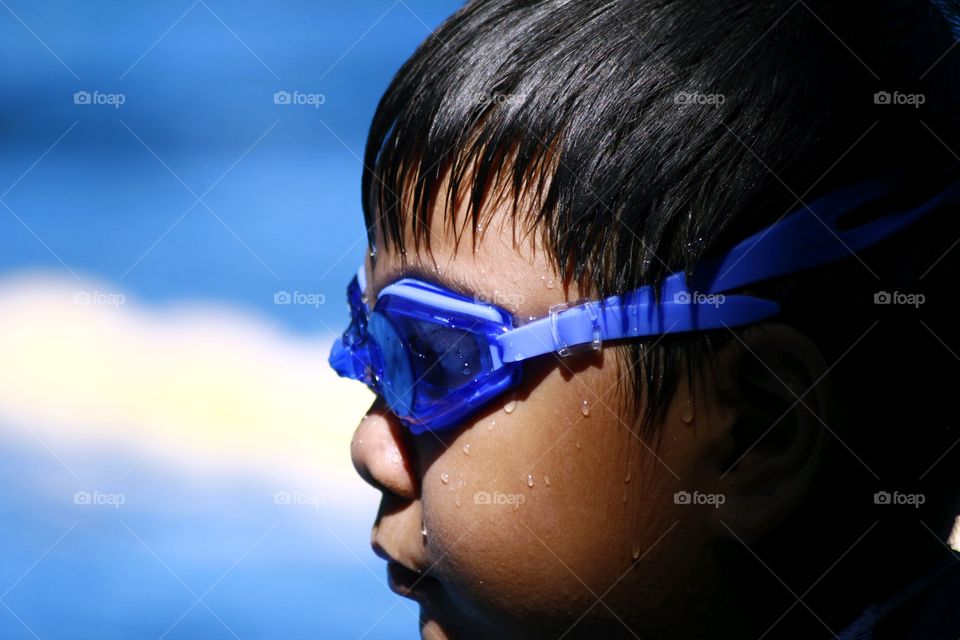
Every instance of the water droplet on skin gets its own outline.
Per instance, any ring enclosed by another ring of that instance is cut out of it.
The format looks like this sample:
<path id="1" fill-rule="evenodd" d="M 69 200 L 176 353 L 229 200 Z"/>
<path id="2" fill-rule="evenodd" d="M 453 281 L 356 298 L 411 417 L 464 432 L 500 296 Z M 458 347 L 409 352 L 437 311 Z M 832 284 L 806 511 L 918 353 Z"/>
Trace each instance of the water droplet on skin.
<path id="1" fill-rule="evenodd" d="M 577 449 L 581 449 L 581 445 L 578 441 L 576 444 L 576 447 Z"/>
<path id="2" fill-rule="evenodd" d="M 517 404 L 515 399 L 512 398 L 504 404 L 503 409 L 506 414 L 511 414 L 514 410 Z"/>
<path id="3" fill-rule="evenodd" d="M 528 487 L 533 487 L 534 485 L 534 478 L 532 474 L 528 474 L 527 479 L 527 483 Z"/>
<path id="4" fill-rule="evenodd" d="M 628 467 L 624 481 L 625 483 L 629 483 L 631 479 L 632 475 L 632 468 Z"/>
<path id="5" fill-rule="evenodd" d="M 464 454 L 469 455 L 470 455 L 470 447 L 471 447 L 470 443 L 469 443 L 464 444 L 462 451 L 463 449 Z"/>
<path id="6" fill-rule="evenodd" d="M 446 484 L 449 483 L 449 475 L 447 472 L 443 472 L 440 477 L 442 482 L 442 483 Z"/>
<path id="7" fill-rule="evenodd" d="M 625 488 L 623 493 L 622 500 L 623 503 L 627 503 L 628 499 L 628 494 L 626 488 Z"/>
<path id="8" fill-rule="evenodd" d="M 461 508 L 462 506 L 459 498 L 458 496 L 455 500 L 455 503 L 457 508 Z"/>
<path id="9" fill-rule="evenodd" d="M 589 403 L 587 399 L 582 400 L 580 410 L 583 416 L 589 416 L 590 410 Z"/>
<path id="10" fill-rule="evenodd" d="M 640 555 L 640 550 L 638 546 L 634 546 L 632 550 L 632 556 L 634 560 L 638 559 Z"/>
<path id="11" fill-rule="evenodd" d="M 496 421 L 491 421 L 488 425 L 487 429 L 489 430 L 487 431 L 492 431 L 496 424 Z"/>
<path id="12" fill-rule="evenodd" d="M 551 486 L 551 484 L 549 476 L 545 475 L 544 478 L 544 482 L 546 486 Z"/>
<path id="13" fill-rule="evenodd" d="M 427 531 L 425 523 L 422 522 L 420 532 L 422 536 L 422 537 L 426 538 L 427 536 Z"/>
<path id="14" fill-rule="evenodd" d="M 554 280 L 552 278 L 548 278 L 545 276 L 541 276 L 541 280 L 543 281 L 546 288 L 549 289 L 553 289 L 555 286 Z"/>
<path id="15" fill-rule="evenodd" d="M 681 405 L 680 412 L 680 418 L 684 423 L 689 424 L 693 421 L 694 415 L 693 405 L 688 398 L 686 402 Z"/>

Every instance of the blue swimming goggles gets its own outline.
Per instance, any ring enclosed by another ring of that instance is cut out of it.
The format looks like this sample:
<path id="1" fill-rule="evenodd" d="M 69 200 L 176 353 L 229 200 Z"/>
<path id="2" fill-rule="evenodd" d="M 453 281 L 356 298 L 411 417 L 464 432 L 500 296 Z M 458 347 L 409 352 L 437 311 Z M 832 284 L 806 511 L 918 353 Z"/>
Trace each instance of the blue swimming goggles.
<path id="1" fill-rule="evenodd" d="M 597 301 L 578 301 L 552 307 L 546 317 L 519 324 L 507 310 L 417 279 L 406 278 L 382 288 L 371 311 L 362 294 L 366 287 L 363 268 L 347 287 L 352 322 L 331 350 L 329 362 L 338 375 L 365 382 L 414 434 L 448 429 L 521 382 L 522 361 L 553 352 L 563 357 L 584 349 L 600 349 L 605 342 L 746 325 L 774 316 L 781 307 L 774 301 L 739 294 L 721 295 L 747 285 L 838 260 L 866 248 L 899 231 L 929 212 L 960 199 L 956 169 L 938 178 L 934 196 L 928 184 L 921 193 L 923 202 L 904 200 L 913 187 L 897 179 L 882 179 L 865 182 L 828 194 L 739 243 L 733 249 L 699 265 L 689 283 L 682 271 L 668 276 L 662 284 L 659 304 L 650 285 Z M 842 215 L 867 210 L 881 211 L 891 211 L 852 229 L 837 225 Z"/>

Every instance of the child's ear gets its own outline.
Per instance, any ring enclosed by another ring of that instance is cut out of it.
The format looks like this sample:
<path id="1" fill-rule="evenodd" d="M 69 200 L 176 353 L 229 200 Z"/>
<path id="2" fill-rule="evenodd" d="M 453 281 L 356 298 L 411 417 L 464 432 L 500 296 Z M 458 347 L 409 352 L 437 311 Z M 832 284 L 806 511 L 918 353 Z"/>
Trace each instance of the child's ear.
<path id="1" fill-rule="evenodd" d="M 720 350 L 717 368 L 713 370 L 706 391 L 723 404 L 720 423 L 712 426 L 720 446 L 713 449 L 710 465 L 716 493 L 724 498 L 710 513 L 710 524 L 718 535 L 749 541 L 758 539 L 774 529 L 796 508 L 808 491 L 819 461 L 823 440 L 829 424 L 827 367 L 819 349 L 802 333 L 786 325 L 771 323 L 752 328 L 742 335 L 736 335 Z"/>

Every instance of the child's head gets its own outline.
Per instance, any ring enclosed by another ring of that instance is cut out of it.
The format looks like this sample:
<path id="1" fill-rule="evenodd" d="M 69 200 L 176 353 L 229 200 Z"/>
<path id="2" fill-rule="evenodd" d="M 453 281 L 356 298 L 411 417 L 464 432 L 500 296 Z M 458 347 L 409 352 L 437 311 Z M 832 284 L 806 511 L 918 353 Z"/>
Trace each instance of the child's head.
<path id="1" fill-rule="evenodd" d="M 827 636 L 942 549 L 957 508 L 956 456 L 947 451 L 960 435 L 948 384 L 960 371 L 950 282 L 960 230 L 951 212 L 932 214 L 889 241 L 826 266 L 752 286 L 749 293 L 781 302 L 782 313 L 761 324 L 624 342 L 565 358 L 550 355 L 526 362 L 521 386 L 448 431 L 413 436 L 378 399 L 354 436 L 352 451 L 358 471 L 384 494 L 373 535 L 374 547 L 398 563 L 391 570 L 399 588 L 415 580 L 424 636 L 433 638 L 688 637 Z M 429 37 L 400 71 L 378 108 L 368 143 L 362 191 L 372 251 L 366 262 L 368 300 L 402 276 L 415 276 L 503 307 L 520 320 L 544 316 L 554 304 L 621 293 L 687 269 L 833 189 L 898 168 L 925 175 L 958 161 L 958 64 L 944 15 L 929 2 L 698 2 L 694 0 L 537 2 L 492 0 L 469 3 Z M 881 291 L 925 295 L 921 306 L 874 304 Z M 918 507 L 883 503 L 879 491 L 923 497 Z"/>

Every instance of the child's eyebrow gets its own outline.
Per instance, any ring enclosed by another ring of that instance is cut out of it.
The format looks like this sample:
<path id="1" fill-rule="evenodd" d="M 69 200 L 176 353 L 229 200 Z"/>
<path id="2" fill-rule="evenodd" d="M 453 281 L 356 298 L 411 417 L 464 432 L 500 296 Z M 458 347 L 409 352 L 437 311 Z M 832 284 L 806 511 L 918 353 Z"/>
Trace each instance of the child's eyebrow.
<path id="1" fill-rule="evenodd" d="M 477 292 L 482 288 L 476 282 L 461 275 L 451 276 L 438 273 L 419 265 L 407 265 L 387 277 L 384 283 L 375 293 L 377 297 L 380 291 L 387 286 L 403 278 L 413 278 L 431 283 L 454 292 L 467 298 L 477 298 Z"/>

